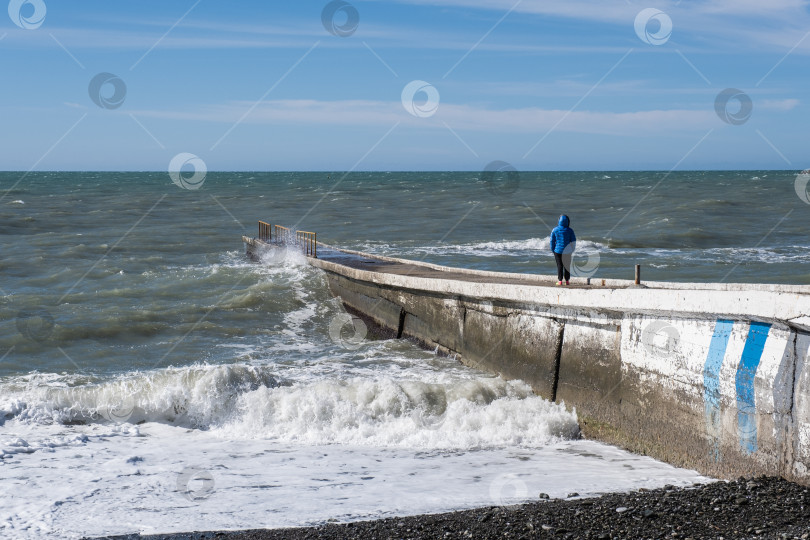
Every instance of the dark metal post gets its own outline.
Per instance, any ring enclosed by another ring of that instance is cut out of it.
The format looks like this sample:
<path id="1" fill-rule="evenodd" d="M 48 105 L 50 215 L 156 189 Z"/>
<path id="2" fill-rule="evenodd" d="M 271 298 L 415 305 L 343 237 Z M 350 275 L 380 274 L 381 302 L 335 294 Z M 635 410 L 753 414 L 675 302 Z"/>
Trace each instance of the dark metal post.
<path id="1" fill-rule="evenodd" d="M 641 273 L 639 264 L 635 264 L 635 283 L 636 285 L 640 285 L 641 281 L 641 277 L 640 275 Z"/>

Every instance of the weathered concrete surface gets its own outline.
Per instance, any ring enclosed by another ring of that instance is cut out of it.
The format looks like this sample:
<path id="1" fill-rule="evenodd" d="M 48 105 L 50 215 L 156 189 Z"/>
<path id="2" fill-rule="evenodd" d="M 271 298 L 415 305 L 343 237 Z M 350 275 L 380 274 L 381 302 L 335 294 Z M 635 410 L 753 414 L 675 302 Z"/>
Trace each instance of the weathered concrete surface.
<path id="1" fill-rule="evenodd" d="M 318 250 L 322 258 L 309 261 L 326 272 L 330 288 L 348 308 L 389 331 L 392 337 L 412 337 L 426 346 L 457 357 L 467 365 L 530 383 L 537 394 L 576 409 L 584 434 L 671 462 L 718 476 L 778 474 L 810 485 L 810 287 L 770 285 L 648 283 L 641 289 L 624 280 L 596 280 L 592 286 L 554 287 L 553 277 L 465 270 L 346 251 Z M 263 248 L 248 238 L 248 252 Z"/>
<path id="2" fill-rule="evenodd" d="M 620 349 L 621 343 L 621 318 L 614 313 L 595 316 L 586 312 L 580 312 L 565 321 L 563 342 L 560 355 L 558 388 L 556 399 L 576 408 L 582 431 L 587 436 L 596 436 L 603 440 L 612 437 L 609 427 L 622 428 L 621 406 L 623 393 Z M 610 439 L 615 443 L 625 443 L 617 439 Z"/>
<path id="3" fill-rule="evenodd" d="M 461 303 L 466 311 L 462 336 L 461 358 L 464 363 L 484 370 L 497 373 L 507 379 L 520 379 L 530 383 L 537 394 L 550 398 L 554 396 L 556 364 L 563 324 L 550 318 L 533 316 L 525 311 L 487 304 L 465 301 Z"/>

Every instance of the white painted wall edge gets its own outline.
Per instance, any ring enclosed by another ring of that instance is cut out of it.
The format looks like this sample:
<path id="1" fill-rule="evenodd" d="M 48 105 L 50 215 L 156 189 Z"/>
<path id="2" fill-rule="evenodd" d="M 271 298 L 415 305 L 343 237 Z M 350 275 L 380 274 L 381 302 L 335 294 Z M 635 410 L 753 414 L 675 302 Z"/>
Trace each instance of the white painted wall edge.
<path id="1" fill-rule="evenodd" d="M 391 257 L 336 247 L 318 241 L 319 246 L 354 255 L 389 262 L 414 265 L 437 270 L 474 275 L 485 277 L 535 280 L 539 283 L 546 283 L 556 281 L 556 277 L 551 275 L 528 274 L 488 271 L 450 267 L 419 261 Z M 645 287 L 657 289 L 700 290 L 756 291 L 780 292 L 810 295 L 810 285 L 755 284 L 735 283 L 689 283 L 644 281 L 642 267 L 642 282 Z M 634 284 L 634 280 L 605 279 L 605 287 L 628 287 Z M 592 284 L 601 286 L 602 279 L 595 275 L 592 279 Z M 628 268 L 628 273 L 633 273 L 633 268 Z M 575 278 L 575 280 L 584 280 L 584 278 Z"/>
<path id="2" fill-rule="evenodd" d="M 753 287 L 748 290 L 737 290 L 633 288 L 561 288 L 535 285 L 521 285 L 428 278 L 382 273 L 357 269 L 318 259 L 309 259 L 311 265 L 349 278 L 385 286 L 493 301 L 502 301 L 542 305 L 567 309 L 591 309 L 646 314 L 662 314 L 706 318 L 726 317 L 769 322 L 782 322 L 810 332 L 810 295 L 764 290 Z"/>

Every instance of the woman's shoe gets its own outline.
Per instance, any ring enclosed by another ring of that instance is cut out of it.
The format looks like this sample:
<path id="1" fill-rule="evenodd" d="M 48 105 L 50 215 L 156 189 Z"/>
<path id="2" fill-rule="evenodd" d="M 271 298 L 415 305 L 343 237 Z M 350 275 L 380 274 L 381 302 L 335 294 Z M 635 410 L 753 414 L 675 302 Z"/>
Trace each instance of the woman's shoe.
<path id="1" fill-rule="evenodd" d="M 570 285 L 569 281 L 566 280 L 565 284 L 566 286 Z"/>
<path id="2" fill-rule="evenodd" d="M 562 285 L 562 281 L 558 281 L 556 284 L 556 286 L 560 286 Z"/>

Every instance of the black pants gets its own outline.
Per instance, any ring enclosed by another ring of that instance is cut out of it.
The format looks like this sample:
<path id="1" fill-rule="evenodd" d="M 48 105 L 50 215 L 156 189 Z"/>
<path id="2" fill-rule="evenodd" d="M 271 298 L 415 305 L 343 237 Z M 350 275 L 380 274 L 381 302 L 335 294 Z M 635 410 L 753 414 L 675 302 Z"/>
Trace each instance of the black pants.
<path id="1" fill-rule="evenodd" d="M 557 267 L 557 271 L 558 281 L 563 281 L 563 276 L 566 282 L 570 280 L 570 270 L 571 254 L 566 253 L 564 254 L 556 253 L 555 251 L 554 255 Z"/>

